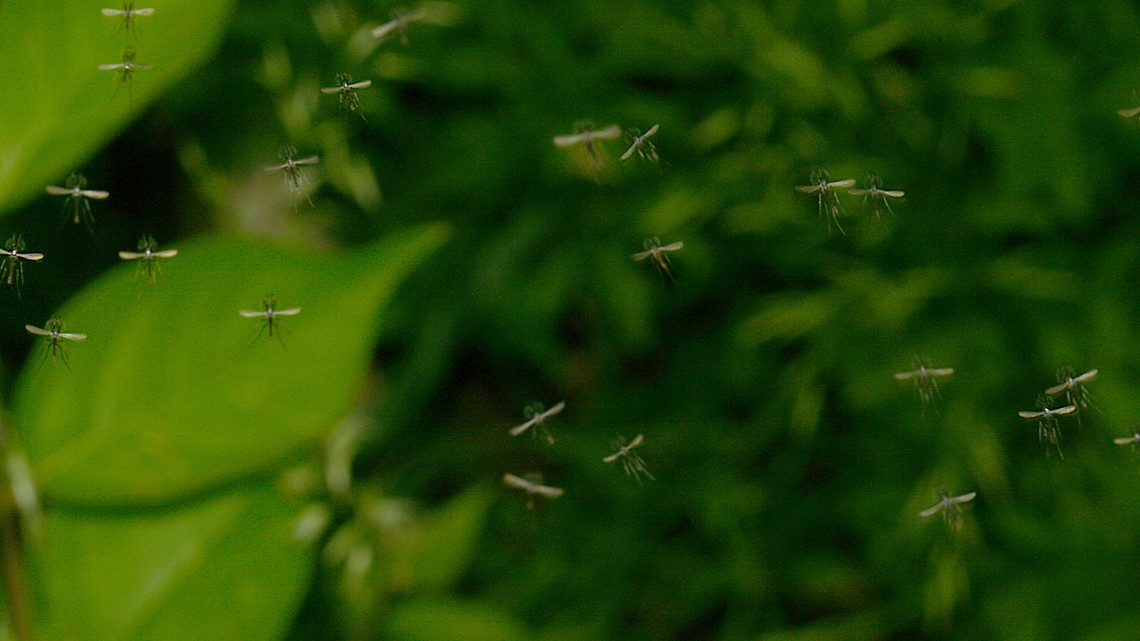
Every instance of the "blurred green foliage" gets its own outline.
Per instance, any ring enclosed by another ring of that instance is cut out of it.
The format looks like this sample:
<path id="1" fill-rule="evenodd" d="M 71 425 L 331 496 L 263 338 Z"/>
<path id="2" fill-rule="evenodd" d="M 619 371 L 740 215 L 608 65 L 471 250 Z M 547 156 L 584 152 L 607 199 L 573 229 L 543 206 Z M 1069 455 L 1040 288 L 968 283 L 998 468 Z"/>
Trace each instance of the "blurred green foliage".
<path id="1" fill-rule="evenodd" d="M 22 299 L 3 291 L 3 362 L 25 371 L 9 388 L 14 428 L 44 498 L 44 528 L 27 546 L 34 619 L 43 638 L 212 639 L 1108 639 L 1137 637 L 1138 458 L 1110 440 L 1131 433 L 1139 407 L 1137 359 L 1140 129 L 1116 110 L 1136 106 L 1140 12 L 1132 3 L 831 1 L 427 2 L 422 19 L 378 42 L 368 35 L 395 7 L 370 0 L 150 3 L 156 10 L 128 37 L 91 2 L 0 3 L 0 50 L 21 61 L 0 71 L 0 206 L 4 237 L 19 231 L 46 260 L 28 266 Z M 1097 406 L 1062 422 L 1064 459 L 1047 457 L 1035 423 L 1021 419 L 1061 367 L 1101 371 L 1090 387 Z M 830 232 L 813 195 L 795 192 L 820 167 L 836 180 L 874 174 L 907 195 L 879 220 L 856 197 L 839 193 L 845 235 Z M 606 142 L 604 165 L 551 142 L 583 121 L 645 130 L 656 123 L 660 165 L 618 159 L 625 145 Z M 96 203 L 95 235 L 60 223 L 58 202 L 41 194 L 78 166 L 112 198 Z M 57 310 L 90 340 L 68 347 L 74 372 L 41 361 L 22 325 L 40 324 Z M 181 250 L 152 287 L 114 257 L 145 232 Z M 251 340 L 257 324 L 235 315 L 272 291 L 304 313 L 284 321 L 286 347 Z M 284 143 L 321 158 L 301 196 L 264 171 Z M 652 481 L 639 485 L 603 460 L 614 437 L 641 434 Z M 919 357 L 956 371 L 930 405 L 894 377 Z M 918 517 L 939 490 L 977 491 L 960 532 Z M 547 423 L 555 443 L 507 435 L 531 400 L 568 405 Z M 498 480 L 536 470 L 566 495 L 531 508 Z M 130 42 L 149 65 L 126 96 L 100 65 Z M 648 236 L 675 243 L 675 283 L 630 259 Z M 321 92 L 341 73 L 373 81 L 352 113 Z"/>

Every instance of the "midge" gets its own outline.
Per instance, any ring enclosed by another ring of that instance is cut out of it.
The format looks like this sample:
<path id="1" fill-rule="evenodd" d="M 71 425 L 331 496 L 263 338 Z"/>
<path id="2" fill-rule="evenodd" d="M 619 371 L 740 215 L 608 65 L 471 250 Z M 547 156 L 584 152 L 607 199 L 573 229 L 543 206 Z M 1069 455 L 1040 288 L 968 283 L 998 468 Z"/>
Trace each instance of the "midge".
<path id="1" fill-rule="evenodd" d="M 303 193 L 304 182 L 302 172 L 302 165 L 313 165 L 319 163 L 319 156 L 312 156 L 296 159 L 296 148 L 286 145 L 281 148 L 280 156 L 284 162 L 280 164 L 264 167 L 264 171 L 268 173 L 283 171 L 290 189 L 296 194 Z"/>
<path id="2" fill-rule="evenodd" d="M 565 492 L 560 488 L 543 485 L 543 478 L 541 474 L 535 473 L 529 473 L 521 477 L 506 472 L 503 477 L 503 483 L 508 487 L 523 490 L 527 495 L 527 507 L 532 509 L 534 496 L 542 496 L 549 499 L 554 499 L 562 496 Z"/>
<path id="3" fill-rule="evenodd" d="M 554 136 L 553 143 L 560 148 L 571 148 L 581 145 L 585 151 L 592 165 L 596 170 L 603 162 L 602 151 L 597 141 L 618 139 L 621 135 L 621 128 L 617 125 L 612 125 L 603 129 L 595 130 L 592 122 L 582 121 L 575 125 L 575 133 L 567 135 Z"/>
<path id="4" fill-rule="evenodd" d="M 973 500 L 976 496 L 976 492 L 971 492 L 958 496 L 950 496 L 946 490 L 941 490 L 935 494 L 939 499 L 938 503 L 931 507 L 920 512 L 919 517 L 928 518 L 941 511 L 947 524 L 956 532 L 961 529 L 962 521 L 960 504 Z"/>
<path id="5" fill-rule="evenodd" d="M 565 407 L 566 402 L 562 401 L 549 409 L 544 411 L 542 403 L 536 402 L 529 404 L 524 410 L 524 415 L 528 417 L 527 421 L 508 430 L 511 436 L 518 436 L 529 429 L 534 428 L 531 433 L 536 436 L 541 434 L 549 444 L 553 444 L 554 438 L 543 424 L 548 418 L 562 411 Z"/>
<path id="6" fill-rule="evenodd" d="M 71 218 L 76 225 L 82 222 L 87 226 L 89 231 L 93 232 L 93 216 L 89 200 L 103 200 L 109 197 L 109 192 L 105 191 L 87 189 L 87 180 L 83 175 L 73 171 L 65 182 L 66 187 L 59 187 L 50 185 L 45 187 L 46 193 L 57 196 L 66 196 L 63 210 L 65 218 Z"/>
<path id="7" fill-rule="evenodd" d="M 124 2 L 123 9 L 117 9 L 105 8 L 101 10 L 102 15 L 109 17 L 121 17 L 121 24 L 124 30 L 128 35 L 130 34 L 132 21 L 136 16 L 151 16 L 154 12 L 154 8 L 141 8 L 135 9 L 131 1 Z"/>
<path id="8" fill-rule="evenodd" d="M 18 297 L 23 281 L 23 265 L 21 261 L 30 261 L 37 262 L 43 259 L 43 253 L 23 253 L 25 246 L 23 238 L 19 235 L 14 234 L 6 242 L 5 249 L 2 253 L 3 261 L 0 265 L 0 278 L 8 285 L 16 285 Z"/>
<path id="9" fill-rule="evenodd" d="M 264 322 L 257 336 L 254 340 L 258 339 L 263 331 L 268 327 L 269 340 L 272 341 L 275 329 L 275 319 L 279 316 L 294 316 L 301 312 L 301 308 L 293 308 L 280 310 L 276 308 L 277 302 L 274 296 L 270 294 L 263 299 L 263 311 L 256 311 L 240 310 L 239 313 L 242 317 L 251 318 L 263 318 Z M 279 328 L 277 333 L 280 334 Z"/>
<path id="10" fill-rule="evenodd" d="M 130 88 L 131 75 L 137 70 L 148 70 L 152 68 L 150 65 L 133 62 L 137 52 L 133 46 L 129 46 L 124 50 L 123 57 L 123 61 L 120 63 L 98 65 L 99 69 L 105 71 L 115 71 L 120 78 L 121 82 L 128 85 L 128 92 Z"/>
<path id="11" fill-rule="evenodd" d="M 621 155 L 620 159 L 624 161 L 630 158 L 635 152 L 641 158 L 656 163 L 660 160 L 656 150 L 655 145 L 648 139 L 658 131 L 659 125 L 655 124 L 647 131 L 642 135 L 639 129 L 633 129 L 627 132 L 627 139 L 630 143 L 629 148 Z"/>
<path id="12" fill-rule="evenodd" d="M 604 463 L 612 463 L 620 458 L 626 475 L 631 476 L 641 485 L 640 475 L 643 474 L 651 480 L 656 480 L 654 476 L 649 472 L 642 458 L 633 449 L 643 444 L 644 438 L 642 434 L 638 434 L 631 442 L 625 445 L 624 438 L 619 436 L 612 445 L 616 451 L 602 459 Z"/>
<path id="13" fill-rule="evenodd" d="M 829 233 L 832 220 L 841 233 L 845 234 L 838 218 L 843 212 L 836 190 L 852 187 L 857 183 L 854 179 L 848 179 L 836 181 L 831 181 L 828 172 L 818 168 L 811 173 L 811 184 L 794 187 L 798 191 L 809 194 L 814 193 L 818 194 L 818 205 L 820 217 L 826 217 L 828 221 Z"/>
<path id="14" fill-rule="evenodd" d="M 59 357 L 70 370 L 62 340 L 82 341 L 87 338 L 87 334 L 77 333 L 63 333 L 64 324 L 62 320 L 53 317 L 46 324 L 46 328 L 41 328 L 31 325 L 25 325 L 26 330 L 33 335 L 47 337 L 49 342 L 45 348 L 43 360 L 50 354 L 54 364 Z"/>
<path id="15" fill-rule="evenodd" d="M 672 272 L 672 264 L 667 252 L 677 251 L 684 247 L 684 243 L 680 241 L 665 245 L 661 245 L 659 238 L 655 237 L 643 241 L 644 251 L 632 254 L 632 259 L 639 262 L 651 257 L 656 271 L 664 275 L 669 277 L 670 280 L 674 280 L 674 276 Z"/>
<path id="16" fill-rule="evenodd" d="M 894 215 L 889 202 L 890 198 L 903 198 L 906 192 L 893 190 L 886 190 L 882 189 L 882 182 L 880 176 L 873 174 L 869 174 L 864 181 L 864 188 L 850 189 L 848 193 L 854 196 L 864 196 L 864 204 L 869 200 L 871 203 L 877 218 L 881 219 L 881 214 L 880 205 L 886 208 L 888 212 Z"/>
<path id="17" fill-rule="evenodd" d="M 158 262 L 159 258 L 173 258 L 179 252 L 175 249 L 157 251 L 157 243 L 150 234 L 144 236 L 138 241 L 138 252 L 122 251 L 117 253 L 122 260 L 139 260 L 139 271 L 146 274 L 147 278 L 153 283 L 156 279 L 157 274 L 160 270 Z"/>
<path id="18" fill-rule="evenodd" d="M 340 108 L 347 114 L 348 111 L 357 111 L 360 106 L 360 101 L 356 91 L 362 89 L 370 88 L 372 85 L 372 80 L 366 80 L 358 82 L 353 82 L 351 76 L 346 73 L 339 73 L 336 78 L 338 85 L 334 87 L 320 88 L 321 92 L 327 95 L 339 94 Z M 362 120 L 365 119 L 363 113 L 361 113 Z"/>
<path id="19" fill-rule="evenodd" d="M 1045 398 L 1039 399 L 1040 411 L 1019 411 L 1018 415 L 1027 420 L 1038 420 L 1039 434 L 1039 442 L 1045 443 L 1047 456 L 1049 456 L 1049 447 L 1053 446 L 1062 460 L 1064 459 L 1063 453 L 1060 446 L 1062 435 L 1057 417 L 1070 414 L 1078 410 L 1074 404 L 1052 409 L 1048 407 Z"/>
<path id="20" fill-rule="evenodd" d="M 923 404 L 933 404 L 939 394 L 938 383 L 938 377 L 951 376 L 954 372 L 954 368 L 928 368 L 923 359 L 915 357 L 914 361 L 915 371 L 897 373 L 893 376 L 900 381 L 913 380 L 919 392 Z"/>
<path id="21" fill-rule="evenodd" d="M 382 39 L 394 32 L 399 32 L 402 44 L 408 44 L 407 31 L 410 23 L 424 19 L 428 14 L 427 10 L 423 9 L 412 12 L 410 12 L 405 9 L 397 8 L 392 11 L 390 21 L 372 29 L 370 33 L 373 38 L 378 39 Z"/>
<path id="22" fill-rule="evenodd" d="M 1077 376 L 1072 368 L 1063 368 L 1058 371 L 1057 377 L 1060 383 L 1045 390 L 1045 394 L 1049 396 L 1056 396 L 1064 392 L 1070 405 L 1075 405 L 1082 409 L 1091 405 L 1091 396 L 1084 384 L 1095 379 L 1098 374 L 1098 369 L 1093 369 Z"/>

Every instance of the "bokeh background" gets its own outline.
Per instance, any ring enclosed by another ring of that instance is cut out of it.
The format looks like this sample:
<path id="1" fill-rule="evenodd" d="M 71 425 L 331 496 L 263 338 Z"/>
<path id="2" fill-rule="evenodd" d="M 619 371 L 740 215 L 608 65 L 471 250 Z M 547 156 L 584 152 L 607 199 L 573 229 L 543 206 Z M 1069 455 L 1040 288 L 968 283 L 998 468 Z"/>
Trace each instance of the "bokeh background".
<path id="1" fill-rule="evenodd" d="M 213 638 L 651 640 L 1140 639 L 1140 457 L 1113 442 L 1137 426 L 1140 120 L 1117 115 L 1139 103 L 1140 7 L 1126 1 L 728 2 L 693 0 L 436 2 L 420 6 L 428 17 L 379 42 L 366 34 L 399 7 L 369 0 L 216 2 L 185 22 L 167 1 L 125 35 L 90 2 L 72 0 L 29 30 L 8 2 L 0 38 L 35 47 L 8 60 L 0 86 L 24 100 L 18 126 L 64 121 L 51 92 L 74 89 L 70 75 L 41 77 L 33 96 L 26 69 L 55 49 L 112 63 L 128 41 L 154 69 L 136 74 L 129 88 L 93 71 L 78 98 L 97 133 L 53 142 L 61 160 L 30 184 L 3 185 L 4 230 L 22 230 L 51 259 L 30 267 L 21 299 L 6 291 L 1 337 L 9 397 L 20 368 L 43 368 L 22 323 L 46 317 L 116 264 L 144 227 L 166 246 L 223 233 L 333 257 L 425 223 L 446 223 L 451 238 L 410 276 L 382 312 L 352 410 L 302 455 L 260 471 L 307 496 L 289 519 L 310 515 L 302 586 L 256 635 Z M 1097 406 L 1061 423 L 1063 460 L 1038 441 L 1037 424 L 1021 419 L 1062 367 L 1100 371 L 1089 387 Z M 905 195 L 880 220 L 854 196 L 842 194 L 844 235 L 829 229 L 813 196 L 795 192 L 820 167 L 837 180 L 875 174 Z M 602 167 L 551 141 L 583 121 L 645 130 L 657 123 L 658 163 L 619 159 L 624 143 L 607 143 Z M 63 223 L 41 183 L 60 184 L 75 166 L 114 197 L 95 205 L 95 235 Z M 264 171 L 285 142 L 322 160 L 307 176 L 311 205 Z M 932 405 L 894 378 L 918 357 L 955 370 Z M 941 489 L 978 492 L 959 532 L 919 515 Z M 652 479 L 639 484 L 602 460 L 615 438 L 639 435 Z M 567 406 L 547 423 L 555 442 L 506 435 L 532 400 Z M 630 258 L 649 237 L 682 242 L 671 281 Z M 533 505 L 500 483 L 502 474 L 538 471 L 565 496 Z M 374 82 L 351 113 L 319 91 L 343 72 Z M 87 638 L 142 639 L 129 622 L 92 624 Z M 163 55 L 185 39 L 203 50 L 164 76 Z"/>

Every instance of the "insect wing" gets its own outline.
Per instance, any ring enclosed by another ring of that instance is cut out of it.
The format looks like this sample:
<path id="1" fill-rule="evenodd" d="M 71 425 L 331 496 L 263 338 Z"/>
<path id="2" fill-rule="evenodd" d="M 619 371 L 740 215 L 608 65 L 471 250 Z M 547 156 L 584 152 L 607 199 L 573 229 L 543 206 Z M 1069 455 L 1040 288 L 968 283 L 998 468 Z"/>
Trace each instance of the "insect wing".
<path id="1" fill-rule="evenodd" d="M 347 85 L 349 89 L 364 89 L 372 87 L 372 80 L 366 80 L 358 82 Z"/>
<path id="2" fill-rule="evenodd" d="M 340 92 L 344 89 L 338 86 L 338 87 L 319 88 L 321 92 L 328 95 L 335 94 Z"/>
<path id="3" fill-rule="evenodd" d="M 684 243 L 680 241 L 671 244 L 659 247 L 659 251 L 674 251 L 682 249 L 684 245 Z"/>
<path id="4" fill-rule="evenodd" d="M 624 453 L 619 450 L 619 451 L 607 456 L 602 459 L 606 463 L 611 463 L 618 459 Z"/>
<path id="5" fill-rule="evenodd" d="M 1063 407 L 1052 410 L 1048 413 L 1060 415 L 1065 415 L 1070 414 L 1078 410 L 1075 405 L 1069 405 Z"/>
<path id="6" fill-rule="evenodd" d="M 1124 445 L 1132 443 L 1136 443 L 1140 442 L 1140 434 L 1136 434 L 1130 437 L 1116 438 L 1114 439 L 1114 443 L 1118 445 Z"/>
<path id="7" fill-rule="evenodd" d="M 44 336 L 50 337 L 54 335 L 53 332 L 28 324 L 24 326 L 28 332 L 35 335 Z"/>
<path id="8" fill-rule="evenodd" d="M 816 193 L 822 189 L 821 185 L 817 184 L 812 185 L 808 185 L 796 186 L 795 189 L 803 193 Z"/>
<path id="9" fill-rule="evenodd" d="M 1098 369 L 1093 369 L 1078 376 L 1074 380 L 1078 383 L 1082 383 L 1089 382 L 1095 379 L 1098 374 Z"/>
<path id="10" fill-rule="evenodd" d="M 25 260 L 38 261 L 42 260 L 44 256 L 42 253 L 19 253 L 15 255 L 18 257 Z"/>
<path id="11" fill-rule="evenodd" d="M 270 316 L 268 311 L 258 311 L 240 310 L 239 313 L 242 316 L 247 318 L 266 317 Z"/>
<path id="12" fill-rule="evenodd" d="M 98 65 L 98 69 L 104 71 L 121 69 L 127 66 L 123 63 L 117 63 L 113 64 L 102 64 Z"/>
<path id="13" fill-rule="evenodd" d="M 1033 419 L 1042 417 L 1046 415 L 1044 412 L 1032 411 L 1019 411 L 1018 413 L 1022 418 L 1029 419 Z"/>
<path id="14" fill-rule="evenodd" d="M 827 183 L 827 188 L 845 188 L 854 186 L 856 184 L 856 180 L 852 179 L 846 179 L 844 180 L 831 182 Z"/>
<path id="15" fill-rule="evenodd" d="M 81 333 L 59 333 L 57 337 L 75 341 L 81 341 L 86 339 L 88 335 Z"/>
<path id="16" fill-rule="evenodd" d="M 905 191 L 889 190 L 878 190 L 878 193 L 888 197 L 897 198 L 901 198 L 905 196 Z M 850 193 L 854 193 L 853 189 Z"/>
<path id="17" fill-rule="evenodd" d="M 267 166 L 263 167 L 265 172 L 270 173 L 286 169 L 290 167 L 290 163 L 284 163 L 277 165 L 271 166 Z"/>
<path id="18" fill-rule="evenodd" d="M 292 309 L 278 310 L 273 310 L 273 316 L 293 316 L 299 314 L 302 308 L 290 308 Z"/>
<path id="19" fill-rule="evenodd" d="M 619 138 L 621 135 L 621 128 L 617 125 L 614 125 L 598 131 L 588 132 L 588 137 L 593 139 L 612 140 Z"/>
<path id="20" fill-rule="evenodd" d="M 509 473 L 505 473 L 503 477 L 504 484 L 511 487 L 525 490 L 529 492 L 532 488 L 532 484 L 524 479 Z"/>
<path id="21" fill-rule="evenodd" d="M 977 492 L 971 492 L 966 494 L 954 497 L 948 499 L 949 503 L 954 504 L 967 502 L 973 500 L 976 496 Z"/>
<path id="22" fill-rule="evenodd" d="M 1052 387 L 1050 387 L 1045 390 L 1045 394 L 1052 396 L 1056 395 L 1070 387 L 1069 380 L 1059 384 Z"/>
<path id="23" fill-rule="evenodd" d="M 913 371 L 909 372 L 905 372 L 893 374 L 896 379 L 901 381 L 910 379 L 920 375 L 922 373 L 918 371 Z"/>
<path id="24" fill-rule="evenodd" d="M 60 195 L 69 196 L 75 193 L 73 189 L 63 188 L 64 187 L 52 186 L 50 185 L 45 187 L 45 191 L 49 194 L 54 195 Z"/>
<path id="25" fill-rule="evenodd" d="M 920 517 L 926 518 L 932 516 L 944 508 L 944 502 L 939 502 L 939 503 L 919 513 Z"/>
<path id="26" fill-rule="evenodd" d="M 572 134 L 570 135 L 563 135 L 554 137 L 553 141 L 556 146 L 563 148 L 571 147 L 579 144 L 583 142 L 585 138 L 583 134 Z"/>
<path id="27" fill-rule="evenodd" d="M 153 251 L 151 256 L 158 258 L 172 258 L 178 255 L 178 249 L 169 249 L 171 250 Z"/>
<path id="28" fill-rule="evenodd" d="M 294 160 L 292 162 L 293 165 L 308 165 L 317 164 L 319 161 L 319 156 L 312 156 L 300 159 Z"/>
<path id="29" fill-rule="evenodd" d="M 516 436 L 522 433 L 535 424 L 541 419 L 537 416 L 524 423 L 512 428 L 509 432 L 511 436 Z"/>
<path id="30" fill-rule="evenodd" d="M 945 376 L 952 375 L 954 372 L 953 368 L 937 368 L 935 369 L 926 369 L 925 371 L 927 375 L 934 376 Z"/>
<path id="31" fill-rule="evenodd" d="M 562 411 L 565 407 L 565 401 L 560 401 L 559 403 L 539 415 L 540 419 L 544 419 L 554 415 Z"/>
<path id="32" fill-rule="evenodd" d="M 97 190 L 82 190 L 77 193 L 81 196 L 88 198 L 99 200 L 105 199 L 109 196 L 109 192 Z"/>
<path id="33" fill-rule="evenodd" d="M 640 446 L 643 442 L 644 438 L 642 434 L 638 434 L 625 448 L 627 450 Z"/>
<path id="34" fill-rule="evenodd" d="M 122 16 L 126 14 L 126 10 L 118 9 L 105 8 L 101 10 L 102 15 L 110 17 Z"/>
<path id="35" fill-rule="evenodd" d="M 133 9 L 131 13 L 135 15 L 146 16 L 151 16 L 154 12 L 154 8 L 143 8 L 139 9 Z"/>
<path id="36" fill-rule="evenodd" d="M 1117 111 L 1119 115 L 1126 118 L 1130 118 L 1135 116 L 1140 115 L 1140 107 L 1129 109 L 1122 109 Z"/>
<path id="37" fill-rule="evenodd" d="M 529 491 L 533 493 L 540 494 L 548 498 L 557 498 L 563 495 L 564 493 L 563 489 L 541 485 L 534 485 Z"/>

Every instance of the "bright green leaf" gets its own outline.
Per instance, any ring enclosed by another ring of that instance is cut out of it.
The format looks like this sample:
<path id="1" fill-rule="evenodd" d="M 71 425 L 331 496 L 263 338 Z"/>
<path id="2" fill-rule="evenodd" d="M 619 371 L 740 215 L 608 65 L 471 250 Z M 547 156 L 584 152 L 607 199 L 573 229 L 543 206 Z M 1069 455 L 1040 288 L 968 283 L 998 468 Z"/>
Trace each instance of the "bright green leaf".
<path id="1" fill-rule="evenodd" d="M 100 7 L 121 7 L 121 2 L 94 3 L 87 0 L 53 0 L 49 2 L 0 1 L 0 61 L 0 86 L 5 88 L 4 100 L 0 101 L 0 210 L 9 209 L 33 194 L 42 194 L 45 184 L 59 182 L 167 88 L 174 85 L 214 50 L 234 0 L 148 1 L 144 5 L 155 9 L 153 16 L 138 17 L 129 37 L 121 28 L 121 19 L 103 16 Z M 137 48 L 136 62 L 153 68 L 136 72 L 129 86 L 123 86 L 112 72 L 98 69 L 99 64 L 120 64 L 127 45 Z"/>
<path id="2" fill-rule="evenodd" d="M 61 310 L 66 331 L 87 333 L 87 341 L 66 344 L 71 369 L 33 355 L 20 380 L 14 401 L 22 440 L 45 497 L 90 505 L 157 504 L 221 485 L 276 464 L 310 446 L 350 410 L 367 368 L 378 329 L 377 317 L 405 276 L 445 240 L 445 229 L 436 225 L 397 234 L 374 248 L 343 257 L 284 249 L 248 240 L 210 238 L 181 245 L 179 256 L 166 261 L 156 284 L 137 277 L 133 265 L 125 265 L 93 283 Z M 239 310 L 261 310 L 264 295 L 275 293 L 279 309 L 301 307 L 299 315 L 279 319 L 273 339 L 260 330 L 262 319 L 240 317 Z"/>
<path id="3" fill-rule="evenodd" d="M 47 539 L 33 554 L 33 573 L 39 592 L 38 626 L 44 639 L 84 639 L 88 641 L 199 641 L 250 641 L 279 639 L 292 620 L 308 583 L 313 555 L 290 535 L 294 510 L 268 481 L 175 510 L 111 514 L 49 512 L 46 521 Z"/>

